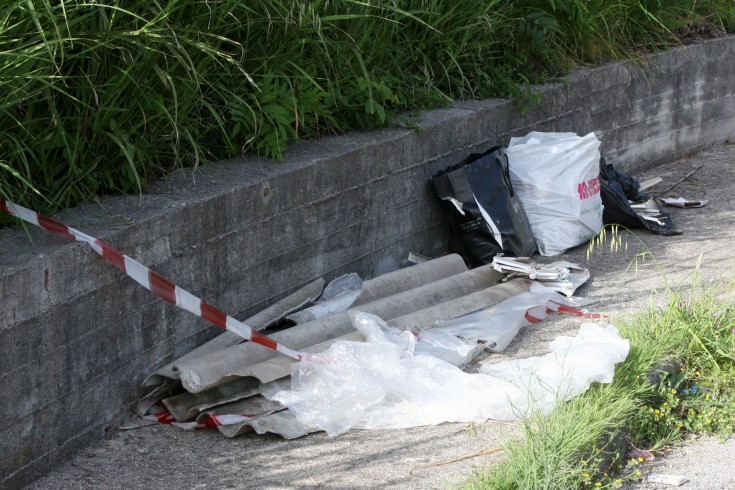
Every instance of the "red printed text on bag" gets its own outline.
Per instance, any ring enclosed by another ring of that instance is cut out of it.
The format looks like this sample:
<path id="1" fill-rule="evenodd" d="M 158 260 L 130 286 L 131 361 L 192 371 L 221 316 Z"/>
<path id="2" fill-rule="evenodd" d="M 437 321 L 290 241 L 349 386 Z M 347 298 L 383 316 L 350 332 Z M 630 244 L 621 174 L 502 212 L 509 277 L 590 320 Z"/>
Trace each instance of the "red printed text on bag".
<path id="1" fill-rule="evenodd" d="M 581 200 L 586 199 L 600 192 L 600 183 L 599 178 L 594 178 L 587 181 L 578 184 L 578 193 Z"/>

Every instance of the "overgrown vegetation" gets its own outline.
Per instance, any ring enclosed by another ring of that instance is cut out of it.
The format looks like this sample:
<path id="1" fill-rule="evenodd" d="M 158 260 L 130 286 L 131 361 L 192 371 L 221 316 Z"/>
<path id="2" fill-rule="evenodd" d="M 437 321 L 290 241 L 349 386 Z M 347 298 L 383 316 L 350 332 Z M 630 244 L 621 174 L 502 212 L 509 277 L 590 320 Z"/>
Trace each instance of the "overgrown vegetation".
<path id="1" fill-rule="evenodd" d="M 651 307 L 620 326 L 621 334 L 632 342 L 629 357 L 617 368 L 614 382 L 609 385 L 597 385 L 571 402 L 562 404 L 548 417 L 538 417 L 523 421 L 524 438 L 508 445 L 505 459 L 497 466 L 474 475 L 463 487 L 470 489 L 527 489 L 616 488 L 622 481 L 642 476 L 638 466 L 650 453 L 680 441 L 690 433 L 716 434 L 726 437 L 735 431 L 735 281 L 705 289 L 695 286 L 687 292 L 668 291 L 669 299 L 664 307 Z"/>
<path id="2" fill-rule="evenodd" d="M 140 3 L 117 0 L 6 0 L 0 7 L 0 195 L 47 212 L 109 191 L 138 192 L 145 180 L 180 167 L 250 151 L 279 158 L 289 141 L 357 128 L 381 127 L 398 111 L 437 106 L 456 98 L 529 95 L 522 85 L 560 74 L 577 64 L 635 54 L 674 42 L 692 34 L 718 34 L 732 29 L 735 9 L 731 0 L 546 0 L 426 0 L 409 2 L 401 0 L 154 0 Z"/>

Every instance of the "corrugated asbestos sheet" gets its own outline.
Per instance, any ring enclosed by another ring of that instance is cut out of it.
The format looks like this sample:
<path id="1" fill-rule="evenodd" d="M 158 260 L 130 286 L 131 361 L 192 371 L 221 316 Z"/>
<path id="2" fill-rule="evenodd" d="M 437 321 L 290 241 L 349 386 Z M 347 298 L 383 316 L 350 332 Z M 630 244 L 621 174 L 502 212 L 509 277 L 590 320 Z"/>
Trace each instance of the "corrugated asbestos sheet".
<path id="1" fill-rule="evenodd" d="M 459 255 L 448 255 L 363 282 L 357 298 L 348 310 L 317 318 L 310 312 L 288 316 L 311 304 L 323 292 L 324 282 L 321 278 L 245 321 L 250 326 L 257 330 L 262 330 L 288 317 L 295 325 L 272 334 L 272 338 L 291 348 L 313 353 L 322 352 L 339 339 L 362 341 L 361 334 L 354 329 L 350 320 L 350 309 L 379 316 L 391 326 L 402 330 L 429 328 L 438 321 L 451 319 L 492 306 L 509 298 L 528 291 L 528 281 L 521 279 L 500 283 L 503 275 L 493 269 L 492 263 L 469 271 Z M 150 375 L 143 383 L 153 390 L 137 404 L 140 415 L 188 429 L 215 425 L 224 436 L 233 437 L 251 429 L 259 433 L 273 432 L 288 438 L 300 437 L 306 434 L 293 415 L 278 403 L 264 398 L 260 393 L 273 383 L 288 382 L 294 360 L 258 345 L 244 341 L 233 333 L 226 332 Z"/>

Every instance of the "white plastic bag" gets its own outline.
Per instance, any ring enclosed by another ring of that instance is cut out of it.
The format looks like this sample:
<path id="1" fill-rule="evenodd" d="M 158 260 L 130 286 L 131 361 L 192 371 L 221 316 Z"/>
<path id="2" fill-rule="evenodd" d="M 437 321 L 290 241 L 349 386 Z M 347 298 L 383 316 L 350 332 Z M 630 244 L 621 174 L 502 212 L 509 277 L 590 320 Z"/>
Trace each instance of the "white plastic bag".
<path id="1" fill-rule="evenodd" d="M 510 145 L 506 151 L 509 161 L 509 167 L 512 185 L 524 208 L 541 254 L 545 256 L 558 255 L 571 248 L 587 241 L 599 233 L 602 227 L 602 201 L 600 195 L 599 168 L 600 155 L 599 150 L 600 142 L 592 132 L 582 138 L 574 133 L 554 133 L 532 132 L 522 138 L 511 138 Z"/>

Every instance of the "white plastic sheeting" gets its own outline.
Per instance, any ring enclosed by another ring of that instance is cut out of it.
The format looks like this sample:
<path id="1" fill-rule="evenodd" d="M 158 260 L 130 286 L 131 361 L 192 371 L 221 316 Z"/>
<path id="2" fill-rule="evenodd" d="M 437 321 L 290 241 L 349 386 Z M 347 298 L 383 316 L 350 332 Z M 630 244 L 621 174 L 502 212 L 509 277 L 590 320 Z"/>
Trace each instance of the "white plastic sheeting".
<path id="1" fill-rule="evenodd" d="M 519 361 L 505 361 L 486 368 L 486 373 L 470 374 L 447 362 L 432 356 L 420 354 L 419 341 L 411 332 L 393 332 L 376 316 L 357 312 L 352 315 L 354 326 L 367 338 L 365 343 L 338 341 L 328 350 L 292 365 L 291 390 L 265 389 L 263 395 L 286 406 L 302 426 L 336 435 L 353 428 L 370 429 L 404 428 L 448 422 L 482 421 L 488 419 L 515 420 L 530 410 L 550 411 L 557 400 L 569 398 L 587 389 L 591 382 L 611 382 L 615 364 L 625 359 L 629 349 L 628 341 L 620 338 L 612 325 L 585 323 L 576 338 L 560 337 L 551 344 L 552 351 L 545 356 Z"/>
<path id="2" fill-rule="evenodd" d="M 552 411 L 558 400 L 568 400 L 586 391 L 593 382 L 604 383 L 611 383 L 614 376 L 615 365 L 625 360 L 628 354 L 630 346 L 629 341 L 618 336 L 616 328 L 610 324 L 583 323 L 576 337 L 560 336 L 550 343 L 551 352 L 543 356 L 501 362 L 482 366 L 479 372 L 509 382 L 525 392 L 529 400 L 528 406 L 538 409 L 544 414 Z"/>
<path id="3" fill-rule="evenodd" d="M 465 339 L 473 343 L 480 342 L 489 352 L 502 352 L 517 335 L 521 328 L 544 319 L 549 311 L 557 311 L 563 306 L 569 307 L 581 314 L 586 312 L 580 309 L 579 299 L 575 300 L 565 298 L 556 293 L 554 289 L 548 288 L 538 283 L 531 283 L 528 291 L 517 295 L 489 308 L 435 324 L 431 329 L 421 332 L 419 337 L 433 335 L 444 334 Z"/>

